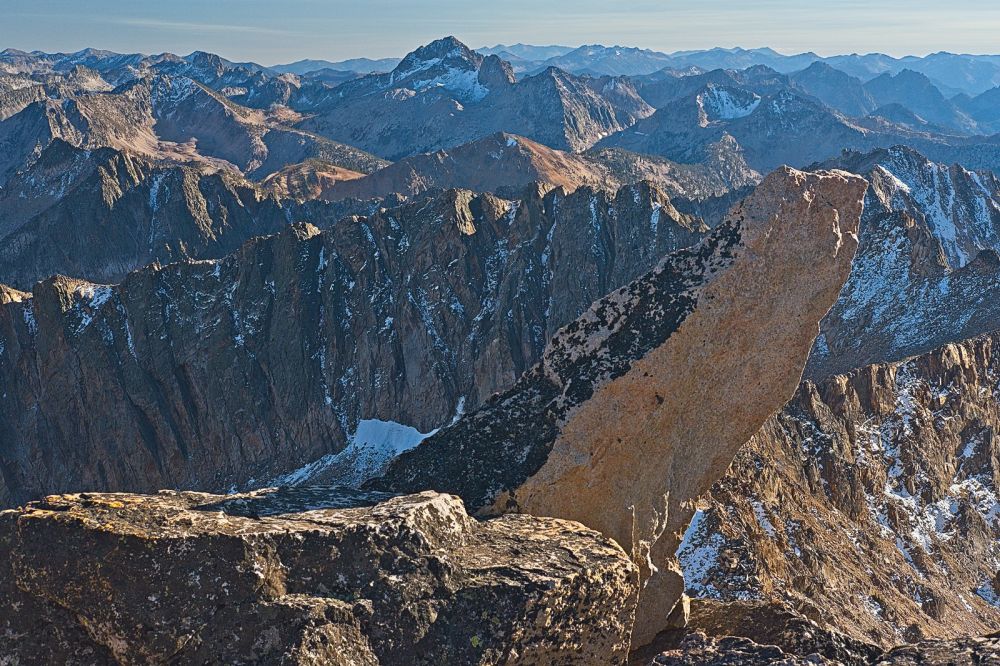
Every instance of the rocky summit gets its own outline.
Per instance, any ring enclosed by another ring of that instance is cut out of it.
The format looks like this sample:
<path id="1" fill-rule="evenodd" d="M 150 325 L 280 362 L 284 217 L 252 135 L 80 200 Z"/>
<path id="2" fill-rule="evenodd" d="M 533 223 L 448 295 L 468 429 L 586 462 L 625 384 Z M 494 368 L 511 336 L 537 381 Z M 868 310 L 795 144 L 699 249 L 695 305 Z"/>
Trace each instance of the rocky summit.
<path id="1" fill-rule="evenodd" d="M 940 7 L 934 36 L 962 51 L 923 56 L 782 54 L 769 48 L 714 48 L 666 53 L 624 45 L 498 44 L 480 49 L 449 36 L 418 45 L 398 41 L 417 27 L 483 35 L 486 24 L 460 9 L 354 7 L 290 0 L 236 13 L 160 2 L 156 21 L 115 15 L 91 2 L 86 17 L 36 9 L 3 13 L 10 36 L 76 43 L 94 36 L 136 44 L 173 30 L 196 42 L 191 54 L 0 49 L 0 666 L 127 664 L 391 664 L 649 666 L 657 664 L 1000 665 L 1000 355 L 1000 55 L 984 55 Z M 825 45 L 908 38 L 912 11 L 846 31 L 842 7 L 801 8 L 802 26 L 823 26 Z M 600 10 L 603 30 L 683 31 L 687 0 L 651 11 L 622 2 Z M 504 9 L 530 34 L 575 34 L 595 18 L 538 4 Z M 699 23 L 685 40 L 704 41 L 734 17 L 752 33 L 788 18 L 755 5 Z M 233 60 L 208 50 L 221 32 L 240 52 L 285 54 L 290 65 Z M 364 41 L 387 50 L 334 61 L 321 58 Z M 311 43 L 327 44 L 328 53 L 293 53 Z M 976 28 L 997 27 L 980 11 Z"/>
<path id="2" fill-rule="evenodd" d="M 95 494 L 52 496 L 18 510 L 0 512 L 0 587 L 7 612 L 0 613 L 0 651 L 6 663 L 79 665 L 177 663 L 378 665 L 383 664 L 614 664 L 625 658 L 637 591 L 636 568 L 617 544 L 573 522 L 514 514 L 483 522 L 468 517 L 459 498 L 430 492 L 397 497 L 324 487 L 223 496 L 170 492 L 157 495 Z"/>
<path id="3" fill-rule="evenodd" d="M 669 255 L 655 270 L 605 297 L 555 335 L 539 363 L 507 391 L 492 397 L 483 407 L 399 457 L 371 487 L 384 490 L 410 490 L 429 487 L 458 494 L 480 513 L 522 512 L 576 519 L 623 543 L 639 566 L 643 583 L 635 639 L 642 643 L 663 628 L 684 587 L 674 554 L 693 511 L 689 504 L 721 476 L 742 444 L 792 394 L 823 316 L 835 300 L 849 272 L 867 182 L 845 173 L 808 174 L 787 169 L 774 172 L 731 214 L 730 219 L 694 247 Z M 693 449 L 697 440 L 712 442 L 706 449 Z M 722 383 L 733 391 L 716 390 Z"/>

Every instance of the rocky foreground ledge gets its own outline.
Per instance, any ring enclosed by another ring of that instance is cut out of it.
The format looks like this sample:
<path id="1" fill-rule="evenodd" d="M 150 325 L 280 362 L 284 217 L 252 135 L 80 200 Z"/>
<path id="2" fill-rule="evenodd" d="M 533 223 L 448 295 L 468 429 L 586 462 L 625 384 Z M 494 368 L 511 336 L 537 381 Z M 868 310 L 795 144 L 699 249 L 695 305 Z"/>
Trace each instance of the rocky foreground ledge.
<path id="1" fill-rule="evenodd" d="M 637 568 L 616 543 L 576 523 L 516 514 L 482 522 L 470 518 L 458 497 L 430 492 L 397 497 L 324 487 L 259 491 L 226 497 L 192 492 L 162 492 L 158 495 L 84 494 L 53 496 L 0 516 L 0 663 L 81 665 L 175 663 L 376 665 L 381 664 L 622 664 L 627 653 L 637 591 Z"/>
<path id="2" fill-rule="evenodd" d="M 655 644 L 632 653 L 629 666 L 758 666 L 979 666 L 1000 664 L 1000 635 L 921 642 L 885 650 L 841 633 L 838 629 L 820 624 L 803 616 L 784 604 L 761 601 L 720 601 L 697 599 L 691 601 L 689 624 L 686 628 L 671 630 L 660 635 Z"/>

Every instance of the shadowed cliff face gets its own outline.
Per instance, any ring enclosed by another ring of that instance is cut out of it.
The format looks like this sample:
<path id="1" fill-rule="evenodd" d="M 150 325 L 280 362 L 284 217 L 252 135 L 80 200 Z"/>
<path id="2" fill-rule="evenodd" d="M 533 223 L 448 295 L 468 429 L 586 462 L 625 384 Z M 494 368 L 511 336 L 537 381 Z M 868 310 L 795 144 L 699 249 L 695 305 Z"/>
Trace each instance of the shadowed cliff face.
<path id="1" fill-rule="evenodd" d="M 994 330 L 1000 317 L 1000 258 L 1000 181 L 990 172 L 974 172 L 959 166 L 938 164 L 907 148 L 894 148 L 863 155 L 850 153 L 826 165 L 863 174 L 870 182 L 860 236 L 860 245 L 850 278 L 834 308 L 821 324 L 822 333 L 812 353 L 806 375 L 817 380 L 870 364 L 898 360 Z"/>
<path id="2" fill-rule="evenodd" d="M 363 218 L 348 218 L 322 233 L 312 226 L 295 226 L 275 236 L 253 240 L 224 260 L 183 263 L 139 270 L 115 287 L 58 277 L 35 285 L 31 294 L 4 288 L 0 316 L 0 501 L 8 506 L 55 491 L 179 488 L 226 490 L 235 485 L 259 485 L 345 447 L 365 419 L 397 421 L 427 432 L 450 420 L 463 404 L 470 410 L 496 390 L 508 386 L 539 357 L 550 333 L 579 315 L 593 300 L 644 272 L 666 252 L 692 243 L 704 233 L 700 224 L 676 211 L 662 192 L 641 184 L 611 195 L 583 188 L 568 196 L 561 190 L 531 193 L 517 202 L 457 190 Z"/>
<path id="3" fill-rule="evenodd" d="M 716 177 L 708 166 L 683 166 L 618 151 L 604 151 L 592 157 L 562 153 L 510 135 L 498 135 L 447 153 L 420 156 L 363 178 L 321 159 L 293 165 L 256 184 L 223 163 L 183 165 L 157 161 L 132 150 L 83 149 L 57 139 L 6 184 L 0 194 L 0 282 L 28 291 L 36 281 L 58 274 L 100 283 L 119 283 L 129 272 L 156 262 L 161 264 L 189 259 L 216 259 L 231 253 L 252 237 L 277 233 L 294 221 L 306 220 L 323 230 L 349 215 L 371 215 L 383 208 L 394 208 L 411 199 L 434 199 L 449 188 L 495 193 L 513 201 L 561 186 L 563 196 L 584 186 L 599 199 L 591 216 L 602 218 L 624 211 L 603 202 L 628 184 L 657 190 L 653 204 L 665 204 L 665 216 L 682 219 L 666 196 L 683 195 L 676 204 L 711 221 L 722 218 L 715 208 L 730 205 L 747 192 L 741 188 L 760 179 L 755 173 Z M 650 256 L 642 268 L 650 269 L 661 256 Z M 654 234 L 656 223 L 651 210 L 646 214 Z M 352 178 L 356 183 L 342 183 L 330 189 L 332 183 Z"/>
<path id="4" fill-rule="evenodd" d="M 946 346 L 903 362 L 875 365 L 801 386 L 794 399 L 758 432 L 704 501 L 679 553 L 690 595 L 719 599 L 761 599 L 787 603 L 824 625 L 838 628 L 854 637 L 887 647 L 924 638 L 948 639 L 994 632 L 1000 620 L 1000 454 L 995 433 L 1000 429 L 998 333 Z"/>
<path id="5" fill-rule="evenodd" d="M 643 582 L 635 640 L 641 644 L 662 628 L 683 587 L 673 554 L 693 511 L 689 503 L 724 473 L 738 449 L 792 395 L 822 317 L 836 299 L 851 267 L 866 181 L 844 173 L 807 174 L 783 168 L 770 176 L 733 212 L 729 220 L 694 247 L 668 256 L 654 271 L 597 301 L 584 315 L 555 334 L 542 359 L 509 390 L 490 399 L 487 405 L 398 458 L 372 488 L 401 490 L 428 486 L 460 494 L 472 507 L 487 513 L 518 511 L 571 518 L 595 528 L 621 542 L 639 564 Z"/>

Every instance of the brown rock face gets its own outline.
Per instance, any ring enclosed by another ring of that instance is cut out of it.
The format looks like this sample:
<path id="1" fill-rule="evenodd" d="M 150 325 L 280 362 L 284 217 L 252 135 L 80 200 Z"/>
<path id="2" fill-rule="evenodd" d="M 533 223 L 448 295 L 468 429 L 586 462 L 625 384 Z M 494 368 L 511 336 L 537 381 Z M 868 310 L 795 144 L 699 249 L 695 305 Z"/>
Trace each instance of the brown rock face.
<path id="1" fill-rule="evenodd" d="M 583 186 L 615 191 L 627 184 L 648 180 L 670 194 L 681 194 L 696 200 L 725 194 L 736 188 L 757 184 L 762 177 L 747 167 L 736 147 L 723 147 L 703 164 L 681 164 L 613 149 L 598 150 L 577 154 L 553 149 L 525 138 L 505 133 L 499 133 L 453 148 L 406 158 L 362 178 L 350 180 L 338 178 L 318 195 L 330 201 L 347 198 L 366 199 L 383 196 L 392 192 L 414 195 L 435 188 L 459 188 L 482 192 L 507 193 L 538 183 L 571 191 Z"/>
<path id="2" fill-rule="evenodd" d="M 478 412 L 468 416 L 399 458 L 373 487 L 383 489 L 437 488 L 461 495 L 471 507 L 485 513 L 522 512 L 575 519 L 619 541 L 639 565 L 643 586 L 634 640 L 641 645 L 661 629 L 684 588 L 674 554 L 694 510 L 689 504 L 725 472 L 737 450 L 793 393 L 820 320 L 836 299 L 850 269 L 866 182 L 842 172 L 808 174 L 783 168 L 768 177 L 725 223 L 695 247 L 669 255 L 654 271 L 596 302 L 589 311 L 554 335 L 541 361 L 506 392 L 495 396 Z"/>
<path id="3" fill-rule="evenodd" d="M 480 523 L 470 518 L 457 498 L 431 492 L 396 498 L 316 487 L 230 496 L 165 492 L 155 496 L 83 494 L 51 497 L 20 510 L 0 513 L 0 589 L 8 612 L 0 613 L 0 654 L 11 663 L 94 665 L 168 663 L 316 664 L 363 666 L 383 664 L 579 664 L 601 666 L 625 661 L 637 585 L 635 566 L 615 543 L 575 523 L 513 515 Z"/>
<path id="4" fill-rule="evenodd" d="M 1000 406 L 997 399 L 1000 364 L 996 354 L 1000 333 L 955 343 L 902 362 L 873 365 L 817 382 L 805 381 L 791 402 L 756 434 L 702 504 L 699 517 L 686 536 L 679 553 L 690 595 L 724 600 L 759 599 L 787 603 L 821 624 L 884 648 L 921 639 L 946 639 L 990 633 L 1000 627 L 1000 598 L 994 585 L 1000 560 L 1000 449 L 996 435 L 1000 425 Z"/>

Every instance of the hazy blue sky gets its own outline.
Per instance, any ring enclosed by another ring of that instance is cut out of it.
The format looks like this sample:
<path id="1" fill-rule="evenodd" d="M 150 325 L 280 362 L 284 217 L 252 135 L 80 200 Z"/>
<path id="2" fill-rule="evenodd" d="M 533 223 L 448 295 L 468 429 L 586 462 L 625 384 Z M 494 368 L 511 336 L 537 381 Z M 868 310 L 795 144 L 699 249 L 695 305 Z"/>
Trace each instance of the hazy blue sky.
<path id="1" fill-rule="evenodd" d="M 303 58 L 339 59 L 364 55 L 375 57 L 398 55 L 438 37 L 453 34 L 473 47 L 500 43 L 619 44 L 668 51 L 716 46 L 770 46 L 785 53 L 811 50 L 824 54 L 879 51 L 897 55 L 926 53 L 941 50 L 972 53 L 1000 52 L 1000 2 L 993 0 L 631 0 L 141 0 L 1 0 L 0 5 L 0 47 L 70 52 L 88 46 L 124 51 L 188 53 L 196 49 L 209 50 L 237 60 L 254 60 L 268 65 Z"/>

